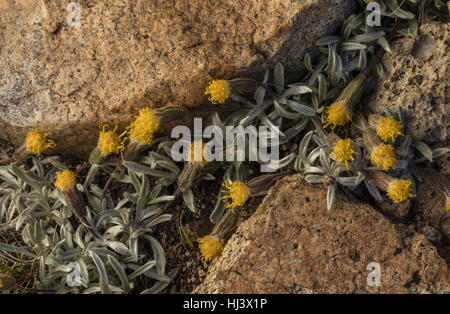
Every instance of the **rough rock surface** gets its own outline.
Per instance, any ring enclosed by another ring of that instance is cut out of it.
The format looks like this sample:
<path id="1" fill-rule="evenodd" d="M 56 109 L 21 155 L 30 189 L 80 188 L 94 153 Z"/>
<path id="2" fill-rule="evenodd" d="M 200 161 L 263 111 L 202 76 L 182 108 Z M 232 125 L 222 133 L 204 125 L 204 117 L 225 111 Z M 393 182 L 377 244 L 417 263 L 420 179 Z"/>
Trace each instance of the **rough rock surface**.
<path id="1" fill-rule="evenodd" d="M 418 39 L 405 38 L 397 41 L 391 46 L 392 54 L 386 54 L 383 61 L 386 71 L 386 76 L 379 82 L 375 92 L 368 104 L 375 112 L 382 113 L 387 107 L 396 112 L 397 105 L 401 105 L 407 112 L 410 124 L 409 126 L 410 134 L 419 139 L 424 139 L 430 142 L 437 141 L 444 141 L 449 138 L 450 90 L 450 24 L 435 23 L 421 24 Z"/>
<path id="2" fill-rule="evenodd" d="M 273 187 L 253 216 L 241 225 L 227 244 L 222 255 L 214 261 L 210 268 L 205 281 L 193 292 L 200 293 L 450 293 L 450 271 L 445 261 L 438 255 L 437 251 L 424 236 L 408 230 L 402 225 L 393 224 L 369 205 L 353 200 L 349 200 L 338 193 L 336 208 L 330 211 L 326 210 L 326 191 L 323 186 L 307 184 L 301 175 L 294 175 L 282 179 Z M 368 270 L 368 265 L 373 262 L 379 263 L 381 272 L 381 286 L 368 286 L 367 278 L 373 269 Z"/>
<path id="3" fill-rule="evenodd" d="M 318 38 L 334 30 L 353 9 L 353 0 L 252 0 L 248 1 L 128 0 L 95 1 L 91 0 L 78 0 L 81 7 L 81 26 L 70 26 L 66 20 L 73 21 L 75 14 L 67 9 L 68 1 L 56 0 L 0 0 L 0 126 L 7 131 L 1 133 L 17 144 L 22 142 L 23 136 L 28 129 L 38 127 L 54 132 L 60 149 L 73 155 L 82 155 L 91 150 L 96 140 L 97 126 L 103 124 L 126 124 L 139 107 L 172 104 L 194 106 L 206 101 L 203 92 L 207 82 L 213 78 L 232 78 L 244 73 L 255 76 L 278 61 L 282 62 L 292 71 L 299 70 L 305 50 Z"/>

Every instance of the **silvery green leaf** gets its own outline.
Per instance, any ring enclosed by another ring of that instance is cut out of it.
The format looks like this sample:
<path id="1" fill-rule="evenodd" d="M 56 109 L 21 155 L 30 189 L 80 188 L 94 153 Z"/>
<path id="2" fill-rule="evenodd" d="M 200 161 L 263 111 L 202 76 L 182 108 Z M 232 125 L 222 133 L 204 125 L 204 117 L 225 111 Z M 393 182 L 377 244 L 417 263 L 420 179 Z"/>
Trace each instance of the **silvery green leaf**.
<path id="1" fill-rule="evenodd" d="M 62 263 L 66 261 L 72 260 L 82 254 L 82 250 L 80 249 L 72 249 L 74 250 L 70 250 L 62 252 L 56 256 L 55 255 L 55 259 Z"/>
<path id="2" fill-rule="evenodd" d="M 383 35 L 382 37 L 380 37 L 377 41 L 377 42 L 386 52 L 390 53 L 392 52 L 390 47 L 389 43 Z"/>
<path id="3" fill-rule="evenodd" d="M 292 153 L 288 155 L 280 160 L 271 160 L 270 163 L 266 164 L 268 165 L 266 166 L 274 171 L 285 167 L 289 165 L 295 158 L 295 154 Z"/>
<path id="4" fill-rule="evenodd" d="M 330 210 L 333 208 L 333 205 L 335 201 L 336 193 L 336 188 L 337 188 L 336 184 L 335 184 L 328 186 L 327 193 L 327 209 Z"/>
<path id="5" fill-rule="evenodd" d="M 120 215 L 121 214 L 117 211 L 119 210 L 104 210 L 106 211 L 102 211 L 95 216 L 94 219 L 96 227 L 99 227 L 103 220 L 107 218 L 114 217 L 119 217 Z"/>
<path id="6" fill-rule="evenodd" d="M 29 185 L 36 191 L 40 193 L 42 189 L 42 184 L 39 183 L 31 179 L 27 174 L 14 164 L 13 163 L 10 167 L 11 171 L 19 178 L 25 182 Z"/>
<path id="7" fill-rule="evenodd" d="M 171 195 L 164 195 L 166 196 L 161 196 L 153 199 L 149 202 L 146 204 L 151 205 L 156 204 L 162 202 L 166 202 L 175 200 L 175 196 Z"/>
<path id="8" fill-rule="evenodd" d="M 311 139 L 314 133 L 314 131 L 309 131 L 303 138 L 299 146 L 299 155 L 303 157 L 304 158 L 306 158 L 307 152 L 309 145 Z"/>
<path id="9" fill-rule="evenodd" d="M 108 255 L 108 259 L 113 269 L 119 278 L 121 282 L 122 287 L 124 291 L 128 291 L 131 287 L 127 276 L 125 272 L 125 268 L 123 266 L 114 256 L 110 255 Z"/>
<path id="10" fill-rule="evenodd" d="M 105 238 L 109 238 L 113 239 L 117 237 L 118 235 L 124 231 L 124 227 L 120 225 L 116 226 L 114 226 L 109 228 L 104 232 L 105 236 Z"/>
<path id="11" fill-rule="evenodd" d="M 155 206 L 151 206 L 146 208 L 143 210 L 142 218 L 141 216 L 141 221 L 143 221 L 150 217 L 155 215 L 159 213 L 162 210 L 159 207 Z"/>
<path id="12" fill-rule="evenodd" d="M 331 172 L 331 166 L 329 156 L 328 157 L 324 149 L 321 149 L 320 151 L 319 158 L 322 166 L 327 172 Z"/>
<path id="13" fill-rule="evenodd" d="M 285 137 L 285 135 L 284 133 L 280 131 L 279 127 L 274 124 L 264 113 L 261 113 L 260 117 L 262 124 L 267 126 L 271 128 L 271 131 L 275 133 L 280 135 L 278 136 Z"/>
<path id="14" fill-rule="evenodd" d="M 32 159 L 33 163 L 33 169 L 36 169 L 36 171 L 38 175 L 40 178 L 44 178 L 45 174 L 44 169 L 41 162 L 37 159 L 33 157 Z"/>
<path id="15" fill-rule="evenodd" d="M 327 83 L 325 78 L 321 73 L 318 77 L 318 99 L 319 103 L 323 102 L 325 100 L 327 93 Z M 317 105 L 316 107 L 318 107 Z"/>
<path id="16" fill-rule="evenodd" d="M 181 172 L 179 168 L 178 168 L 174 162 L 170 161 L 158 161 L 157 164 L 162 167 L 169 170 L 173 173 L 177 175 Z"/>
<path id="17" fill-rule="evenodd" d="M 74 236 L 74 241 L 80 248 L 84 249 L 85 247 L 84 241 L 82 239 L 82 232 L 85 227 L 83 226 L 85 225 L 80 224 L 77 228 L 77 229 Z"/>
<path id="18" fill-rule="evenodd" d="M 86 177 L 85 181 L 83 185 L 86 187 L 88 187 L 94 180 L 100 168 L 97 164 L 95 164 L 91 166 Z"/>
<path id="19" fill-rule="evenodd" d="M 15 177 L 7 170 L 6 171 L 6 167 L 0 167 L 0 179 L 1 179 L 6 182 L 7 182 L 17 188 L 19 188 L 19 183 Z"/>
<path id="20" fill-rule="evenodd" d="M 353 41 L 347 41 L 341 44 L 341 50 L 344 51 L 358 50 L 367 49 L 367 45 L 363 44 L 359 42 Z"/>
<path id="21" fill-rule="evenodd" d="M 324 46 L 333 44 L 338 43 L 342 41 L 341 37 L 334 35 L 330 35 L 332 36 L 326 36 L 321 38 L 315 42 L 315 45 L 320 46 Z"/>
<path id="22" fill-rule="evenodd" d="M 151 245 L 156 263 L 156 270 L 159 275 L 164 275 L 165 271 L 166 264 L 166 260 L 164 250 L 159 242 L 153 237 L 149 235 L 144 235 L 144 237 L 148 240 Z"/>
<path id="23" fill-rule="evenodd" d="M 309 87 L 305 85 L 298 85 L 300 86 L 296 86 L 288 88 L 282 95 L 282 97 L 287 97 L 291 96 L 304 94 L 308 93 L 312 93 L 312 89 Z"/>
<path id="24" fill-rule="evenodd" d="M 274 105 L 275 109 L 279 114 L 281 116 L 288 119 L 295 120 L 296 120 L 303 116 L 302 115 L 298 113 L 293 113 L 288 111 L 281 106 L 278 102 L 279 101 L 274 100 Z"/>
<path id="25" fill-rule="evenodd" d="M 80 269 L 82 280 L 82 285 L 86 287 L 88 287 L 87 286 L 89 282 L 89 275 L 88 268 L 86 264 L 86 263 L 82 257 L 81 257 L 76 260 L 78 263 L 80 267 Z"/>
<path id="26" fill-rule="evenodd" d="M 363 69 L 365 69 L 367 64 L 366 51 L 364 50 L 360 50 L 358 60 L 358 68 L 362 70 Z"/>
<path id="27" fill-rule="evenodd" d="M 142 176 L 141 184 L 140 188 L 137 202 L 136 207 L 136 220 L 139 221 L 141 217 L 142 211 L 144 208 L 147 202 L 147 196 L 149 188 L 149 182 L 146 176 Z"/>
<path id="28" fill-rule="evenodd" d="M 93 251 L 89 251 L 90 254 L 98 271 L 100 280 L 100 284 L 101 292 L 104 293 L 110 293 L 109 281 L 105 266 L 103 262 L 99 256 Z"/>
<path id="29" fill-rule="evenodd" d="M 274 71 L 274 77 L 276 88 L 278 94 L 282 94 L 283 93 L 284 83 L 284 68 L 282 64 L 281 63 L 277 63 L 275 66 Z"/>
<path id="30" fill-rule="evenodd" d="M 358 68 L 359 57 L 356 57 L 353 59 L 348 63 L 344 66 L 343 71 L 344 73 L 351 72 L 357 68 Z"/>
<path id="31" fill-rule="evenodd" d="M 343 33 L 342 34 L 344 39 L 348 39 L 350 37 L 353 30 L 353 29 L 352 25 L 346 25 L 343 30 Z"/>
<path id="32" fill-rule="evenodd" d="M 170 221 L 172 217 L 172 215 L 168 214 L 163 214 L 155 219 L 149 223 L 145 225 L 145 228 L 150 228 L 158 224 L 168 221 Z"/>
<path id="33" fill-rule="evenodd" d="M 40 282 L 46 286 L 47 282 L 46 277 L 45 263 L 44 256 L 41 256 L 39 260 L 39 278 Z"/>
<path id="34" fill-rule="evenodd" d="M 53 156 L 51 157 L 45 158 L 45 159 L 41 161 L 43 162 L 41 163 L 46 164 L 50 163 L 51 165 L 59 170 L 66 170 L 68 169 L 67 166 L 60 162 L 59 161 L 60 158 L 57 156 Z"/>
<path id="35" fill-rule="evenodd" d="M 144 174 L 156 177 L 169 178 L 173 176 L 171 173 L 167 173 L 159 170 L 156 170 L 138 163 L 129 161 L 124 161 L 124 166 L 131 170 L 135 171 L 137 173 Z"/>
<path id="36" fill-rule="evenodd" d="M 159 195 L 161 191 L 163 186 L 160 184 L 156 184 L 153 188 L 149 195 L 149 199 L 153 199 L 157 197 L 159 196 L 157 195 Z"/>
<path id="37" fill-rule="evenodd" d="M 212 211 L 209 218 L 212 223 L 215 224 L 219 221 L 225 211 L 225 206 L 226 204 L 224 200 L 220 198 L 220 193 L 216 204 L 214 209 Z"/>
<path id="38" fill-rule="evenodd" d="M 172 269 L 167 275 L 169 279 L 170 280 L 163 281 L 159 281 L 152 286 L 152 287 L 141 292 L 141 294 L 156 294 L 160 292 L 165 289 L 168 285 L 175 277 L 178 271 L 177 269 Z"/>
<path id="39" fill-rule="evenodd" d="M 270 73 L 269 69 L 268 71 L 267 69 L 264 74 L 263 83 L 263 85 L 267 85 Z"/>
<path id="40" fill-rule="evenodd" d="M 193 193 L 191 189 L 189 189 L 182 192 L 182 195 L 184 202 L 189 209 L 193 212 L 195 213 L 197 212 L 195 206 Z"/>
<path id="41" fill-rule="evenodd" d="M 322 178 L 322 176 L 320 175 L 306 175 L 305 178 L 305 180 L 309 183 L 315 184 L 322 183 L 323 183 Z"/>
<path id="42" fill-rule="evenodd" d="M 376 70 L 377 74 L 381 77 L 384 77 L 385 75 L 385 73 L 384 68 L 382 63 L 378 63 L 376 66 Z"/>
<path id="43" fill-rule="evenodd" d="M 130 251 L 127 246 L 120 242 L 116 241 L 106 241 L 105 244 L 114 251 L 123 256 L 130 255 Z"/>
<path id="44" fill-rule="evenodd" d="M 14 246 L 4 243 L 0 243 L 0 251 L 5 251 L 20 254 L 30 257 L 34 258 L 38 257 L 36 255 L 22 248 Z"/>
<path id="45" fill-rule="evenodd" d="M 413 141 L 412 142 L 412 146 L 414 147 L 426 157 L 429 161 L 433 161 L 433 153 L 430 147 L 423 142 L 421 141 L 415 140 Z"/>
<path id="46" fill-rule="evenodd" d="M 411 19 L 415 18 L 415 15 L 412 13 L 404 10 L 400 8 L 396 0 L 385 0 L 384 2 L 391 11 L 392 9 L 392 14 L 402 19 Z"/>
<path id="47" fill-rule="evenodd" d="M 260 88 L 259 86 L 255 92 L 254 98 L 257 105 L 261 105 L 263 103 L 266 91 L 265 88 L 264 88 L 260 86 Z"/>
<path id="48" fill-rule="evenodd" d="M 364 180 L 364 182 L 369 192 L 372 196 L 377 202 L 382 202 L 383 198 L 379 191 L 377 187 L 373 182 L 369 182 L 368 180 Z"/>
<path id="49" fill-rule="evenodd" d="M 433 149 L 432 153 L 433 159 L 435 159 L 444 155 L 448 153 L 449 151 L 450 153 L 450 148 L 435 148 L 437 149 Z"/>
<path id="50" fill-rule="evenodd" d="M 385 32 L 383 31 L 375 31 L 377 32 L 373 32 L 357 35 L 350 39 L 353 41 L 364 43 L 370 42 L 376 40 L 385 35 Z M 364 49 L 366 48 L 361 48 Z"/>
<path id="51" fill-rule="evenodd" d="M 312 166 L 306 166 L 305 169 L 305 174 L 324 174 L 325 172 L 325 170 L 321 168 Z"/>
<path id="52" fill-rule="evenodd" d="M 289 100 L 288 103 L 291 108 L 295 111 L 304 116 L 310 117 L 314 117 L 316 114 L 316 113 L 314 109 L 310 107 L 294 101 Z"/>
<path id="53" fill-rule="evenodd" d="M 156 261 L 150 261 L 136 269 L 132 274 L 128 277 L 130 281 L 136 278 L 146 272 L 152 268 L 156 265 Z"/>
<path id="54" fill-rule="evenodd" d="M 138 261 L 139 257 L 138 244 L 138 238 L 136 237 L 130 237 L 129 240 L 129 246 L 133 260 L 134 261 Z"/>
<path id="55" fill-rule="evenodd" d="M 289 141 L 290 140 L 297 135 L 305 128 L 308 123 L 309 119 L 307 118 L 303 118 L 300 122 L 295 125 L 284 132 L 285 133 L 285 137 L 281 139 L 279 145 L 283 144 L 284 143 L 288 143 Z M 275 145 L 270 144 L 267 146 L 274 147 Z M 260 131 L 260 135 L 261 137 L 261 133 Z"/>
<path id="56" fill-rule="evenodd" d="M 209 181 L 213 181 L 216 180 L 216 177 L 210 173 L 204 173 L 202 179 L 203 180 Z"/>

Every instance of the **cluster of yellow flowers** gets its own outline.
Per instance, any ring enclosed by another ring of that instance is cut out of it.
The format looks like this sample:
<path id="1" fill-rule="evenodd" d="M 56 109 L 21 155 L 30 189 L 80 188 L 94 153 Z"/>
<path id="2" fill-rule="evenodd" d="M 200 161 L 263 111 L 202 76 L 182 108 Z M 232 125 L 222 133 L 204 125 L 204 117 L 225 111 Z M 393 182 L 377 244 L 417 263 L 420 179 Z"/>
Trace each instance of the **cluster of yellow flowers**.
<path id="1" fill-rule="evenodd" d="M 127 131 L 121 133 L 117 133 L 118 128 L 116 125 L 113 129 L 109 130 L 107 125 L 103 125 L 100 132 L 97 146 L 100 152 L 103 156 L 107 156 L 111 154 L 118 154 L 125 146 L 127 132 L 131 141 L 135 141 L 142 144 L 149 144 L 153 141 L 155 134 L 159 128 L 160 122 L 155 110 L 150 108 L 140 109 L 139 114 L 127 129 Z M 27 133 L 25 141 L 26 149 L 29 153 L 40 155 L 47 149 L 56 147 L 55 141 L 48 139 L 50 133 L 44 133 L 37 129 L 35 129 Z"/>

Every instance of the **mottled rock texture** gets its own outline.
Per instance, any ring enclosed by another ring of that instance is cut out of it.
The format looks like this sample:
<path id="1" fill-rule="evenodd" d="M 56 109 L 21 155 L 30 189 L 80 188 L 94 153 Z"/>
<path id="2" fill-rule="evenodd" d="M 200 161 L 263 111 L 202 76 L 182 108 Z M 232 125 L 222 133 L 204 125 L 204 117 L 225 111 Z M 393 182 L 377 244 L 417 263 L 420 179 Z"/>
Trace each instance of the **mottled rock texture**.
<path id="1" fill-rule="evenodd" d="M 233 0 L 227 1 L 197 0 L 79 0 L 81 7 L 81 26 L 68 26 L 68 1 L 56 0 L 0 0 L 0 126 L 6 130 L 0 134 L 19 144 L 27 130 L 37 126 L 55 133 L 59 150 L 77 156 L 84 156 L 95 144 L 98 124 L 127 124 L 139 107 L 175 104 L 193 107 L 206 101 L 203 92 L 207 82 L 213 78 L 232 78 L 242 74 L 257 75 L 280 60 L 293 73 L 301 67 L 304 52 L 316 39 L 335 30 L 346 16 L 350 14 L 355 3 L 351 0 Z"/>
<path id="2" fill-rule="evenodd" d="M 368 205 L 338 194 L 335 210 L 327 211 L 326 206 L 326 191 L 323 186 L 307 184 L 301 175 L 293 175 L 280 180 L 272 187 L 262 203 L 253 216 L 242 224 L 227 244 L 222 255 L 214 261 L 209 270 L 205 281 L 194 292 L 199 293 L 450 293 L 450 271 L 445 261 L 438 255 L 437 251 L 424 236 L 407 230 L 403 225 L 395 225 L 374 209 Z M 378 262 L 381 267 L 381 286 L 367 286 L 367 277 L 371 271 L 366 269 L 370 262 Z"/>
<path id="3" fill-rule="evenodd" d="M 397 105 L 403 106 L 408 116 L 409 126 L 409 133 L 418 139 L 424 139 L 430 142 L 444 141 L 449 138 L 450 90 L 450 24 L 435 23 L 421 24 L 420 33 L 416 39 L 408 38 L 399 40 L 392 44 L 392 54 L 386 54 L 383 60 L 386 70 L 386 76 L 379 81 L 375 92 L 368 104 L 371 109 L 380 113 L 389 108 L 396 113 Z"/>

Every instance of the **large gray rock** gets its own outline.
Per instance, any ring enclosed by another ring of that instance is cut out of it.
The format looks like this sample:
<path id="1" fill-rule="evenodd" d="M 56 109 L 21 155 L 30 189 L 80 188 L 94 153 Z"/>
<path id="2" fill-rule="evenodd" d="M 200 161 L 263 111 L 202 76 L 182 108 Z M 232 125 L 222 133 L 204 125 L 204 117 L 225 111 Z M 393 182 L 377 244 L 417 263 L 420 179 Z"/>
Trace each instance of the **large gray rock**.
<path id="1" fill-rule="evenodd" d="M 312 185 L 305 182 L 302 175 L 293 175 L 280 180 L 269 191 L 262 203 L 251 217 L 241 225 L 225 246 L 223 253 L 210 266 L 206 279 L 194 292 L 199 293 L 450 293 L 450 271 L 444 259 L 440 257 L 435 247 L 422 235 L 408 230 L 405 226 L 393 224 L 380 213 L 368 205 L 346 197 L 338 193 L 334 210 L 326 210 L 326 189 L 321 185 Z M 370 263 L 378 263 L 380 267 L 380 286 L 367 285 L 367 280 L 376 265 Z"/>
<path id="2" fill-rule="evenodd" d="M 81 26 L 68 26 L 68 1 L 56 0 L 0 0 L 0 125 L 5 131 L 0 134 L 20 145 L 27 130 L 36 126 L 54 133 L 59 150 L 77 156 L 83 156 L 92 149 L 96 140 L 97 126 L 104 123 L 125 125 L 130 120 L 139 107 L 172 104 L 195 106 L 205 101 L 203 91 L 208 81 L 214 78 L 232 78 L 244 72 L 254 76 L 281 60 L 291 71 L 297 71 L 302 63 L 304 51 L 320 37 L 335 30 L 353 8 L 353 0 L 252 0 L 248 1 L 160 0 L 119 0 L 101 1 L 81 0 Z"/>
<path id="3" fill-rule="evenodd" d="M 450 89 L 450 24 L 435 23 L 421 24 L 419 36 L 415 39 L 407 38 L 396 41 L 391 48 L 393 53 L 384 55 L 383 63 L 386 69 L 386 76 L 379 81 L 375 93 L 371 96 L 367 105 L 374 111 L 380 113 L 389 108 L 396 112 L 398 105 L 402 106 L 408 115 L 408 123 L 409 134 L 418 139 L 424 139 L 430 142 L 439 142 L 449 139 Z"/>

